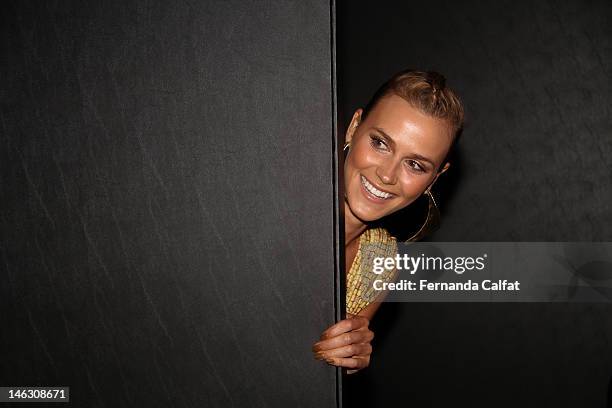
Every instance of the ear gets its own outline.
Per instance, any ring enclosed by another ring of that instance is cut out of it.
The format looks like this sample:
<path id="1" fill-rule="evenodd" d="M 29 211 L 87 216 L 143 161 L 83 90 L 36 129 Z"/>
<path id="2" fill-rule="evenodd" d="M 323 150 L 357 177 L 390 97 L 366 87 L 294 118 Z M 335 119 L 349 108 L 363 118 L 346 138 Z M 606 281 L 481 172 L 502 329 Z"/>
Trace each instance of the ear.
<path id="1" fill-rule="evenodd" d="M 448 170 L 449 166 L 450 168 L 450 163 L 448 162 L 446 162 L 442 169 L 438 172 L 434 178 L 434 179 L 430 184 L 428 188 L 431 188 L 441 174 Z"/>
<path id="2" fill-rule="evenodd" d="M 357 128 L 361 122 L 361 116 L 363 111 L 364 110 L 360 108 L 355 111 L 350 124 L 346 132 L 345 138 L 345 142 L 351 142 L 355 132 Z"/>
<path id="3" fill-rule="evenodd" d="M 446 162 L 442 169 L 437 173 L 436 178 L 437 180 L 437 177 L 446 171 L 447 171 L 450 166 L 450 162 Z"/>

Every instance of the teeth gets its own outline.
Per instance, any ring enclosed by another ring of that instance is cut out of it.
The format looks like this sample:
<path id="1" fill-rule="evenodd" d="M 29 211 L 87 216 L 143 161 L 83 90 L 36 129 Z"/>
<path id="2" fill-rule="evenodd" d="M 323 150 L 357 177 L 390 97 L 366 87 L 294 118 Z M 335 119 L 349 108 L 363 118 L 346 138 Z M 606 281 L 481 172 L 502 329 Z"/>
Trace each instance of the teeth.
<path id="1" fill-rule="evenodd" d="M 370 183 L 369 183 L 365 177 L 361 176 L 361 179 L 363 184 L 368 192 L 369 192 L 375 196 L 382 199 L 386 199 L 391 198 L 392 194 L 381 191 L 377 189 Z"/>

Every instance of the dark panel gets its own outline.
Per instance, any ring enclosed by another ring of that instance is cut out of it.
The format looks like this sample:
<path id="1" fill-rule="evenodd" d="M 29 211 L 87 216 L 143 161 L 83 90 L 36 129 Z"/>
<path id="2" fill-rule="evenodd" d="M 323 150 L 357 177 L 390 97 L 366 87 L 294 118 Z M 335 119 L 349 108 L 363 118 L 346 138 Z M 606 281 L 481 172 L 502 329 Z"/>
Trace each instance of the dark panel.
<path id="1" fill-rule="evenodd" d="M 338 4 L 338 87 L 340 126 L 346 126 L 354 109 L 365 104 L 378 85 L 395 72 L 408 67 L 441 71 L 459 92 L 467 107 L 467 123 L 456 162 L 434 187 L 442 210 L 442 228 L 430 239 L 442 241 L 612 241 L 612 139 L 610 67 L 612 63 L 611 30 L 612 4 L 608 1 L 573 1 L 493 1 L 376 2 L 347 1 Z M 482 407 L 523 406 L 604 407 L 612 373 L 610 304 L 384 304 L 373 323 L 376 337 L 371 369 L 351 378 L 348 388 L 351 406 L 399 406 L 398 400 L 419 407 L 446 407 L 451 403 Z"/>
<path id="2" fill-rule="evenodd" d="M 70 385 L 73 406 L 102 407 L 330 407 L 336 404 L 336 371 L 311 358 L 310 346 L 334 320 L 334 217 L 330 7 L 328 1 L 201 2 L 125 1 L 17 2 L 2 5 L 1 181 L 1 275 L 0 385 Z"/>

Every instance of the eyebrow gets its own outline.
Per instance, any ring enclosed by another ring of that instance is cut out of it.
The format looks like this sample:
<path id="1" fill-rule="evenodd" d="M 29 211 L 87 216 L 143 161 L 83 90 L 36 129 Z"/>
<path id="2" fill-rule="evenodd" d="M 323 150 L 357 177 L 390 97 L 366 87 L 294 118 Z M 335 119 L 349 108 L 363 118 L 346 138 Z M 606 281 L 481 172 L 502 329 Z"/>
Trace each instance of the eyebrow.
<path id="1" fill-rule="evenodd" d="M 390 145 L 394 147 L 396 145 L 393 139 L 382 129 L 378 127 L 374 127 L 373 129 L 380 133 L 383 137 Z M 428 162 L 432 167 L 436 167 L 432 160 L 426 157 L 416 153 L 411 154 L 414 158 L 422 160 Z"/>

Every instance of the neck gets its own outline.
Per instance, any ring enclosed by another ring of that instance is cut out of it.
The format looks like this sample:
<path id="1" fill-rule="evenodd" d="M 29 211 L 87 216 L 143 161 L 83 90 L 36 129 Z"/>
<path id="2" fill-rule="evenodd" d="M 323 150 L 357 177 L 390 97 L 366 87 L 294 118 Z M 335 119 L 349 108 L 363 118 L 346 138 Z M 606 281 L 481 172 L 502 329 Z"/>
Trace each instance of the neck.
<path id="1" fill-rule="evenodd" d="M 366 230 L 367 225 L 353 214 L 345 200 L 345 246 L 347 246 L 360 236 L 362 232 Z"/>

